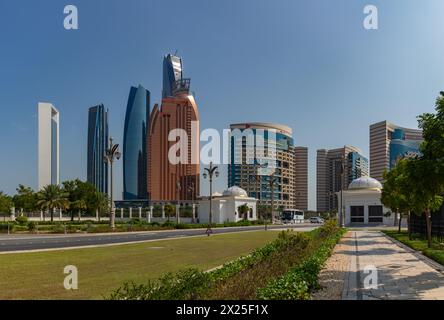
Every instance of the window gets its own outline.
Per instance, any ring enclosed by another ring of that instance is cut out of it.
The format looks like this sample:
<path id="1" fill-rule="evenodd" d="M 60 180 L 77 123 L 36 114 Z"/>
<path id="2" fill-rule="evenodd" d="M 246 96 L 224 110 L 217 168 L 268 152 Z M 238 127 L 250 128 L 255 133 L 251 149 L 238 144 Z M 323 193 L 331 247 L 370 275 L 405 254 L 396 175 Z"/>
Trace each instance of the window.
<path id="1" fill-rule="evenodd" d="M 352 206 L 350 207 L 351 213 L 351 223 L 363 223 L 364 221 L 364 206 Z"/>
<path id="2" fill-rule="evenodd" d="M 383 221 L 383 207 L 381 206 L 370 206 L 368 207 L 369 211 L 369 223 L 382 223 Z"/>

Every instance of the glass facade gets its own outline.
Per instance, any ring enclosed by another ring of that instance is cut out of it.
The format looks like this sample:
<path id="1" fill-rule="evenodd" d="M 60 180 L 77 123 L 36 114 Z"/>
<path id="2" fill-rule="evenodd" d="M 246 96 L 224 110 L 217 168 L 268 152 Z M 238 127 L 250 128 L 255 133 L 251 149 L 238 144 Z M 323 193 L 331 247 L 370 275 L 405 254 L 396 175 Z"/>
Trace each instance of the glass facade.
<path id="1" fill-rule="evenodd" d="M 96 106 L 89 108 L 88 127 L 87 174 L 87 181 L 96 187 L 99 192 L 108 193 L 108 163 L 104 162 L 104 157 L 109 144 L 108 109 L 107 111 L 103 104 Z"/>
<path id="2" fill-rule="evenodd" d="M 367 176 L 368 174 L 368 159 L 359 153 L 357 152 L 350 152 L 348 155 L 348 179 L 346 182 L 346 186 L 347 186 L 354 180 L 359 178 L 363 176 Z"/>
<path id="3" fill-rule="evenodd" d="M 294 138 L 279 132 L 271 131 L 264 129 L 248 128 L 244 130 L 240 129 L 243 137 L 233 134 L 230 139 L 230 160 L 228 180 L 228 187 L 237 186 L 244 187 L 250 196 L 265 201 L 271 201 L 272 195 L 275 200 L 289 201 L 290 195 L 283 192 L 283 184 L 290 184 L 289 179 L 282 176 L 282 171 L 291 169 L 288 161 L 278 160 L 276 154 L 268 154 L 274 152 L 278 153 L 293 152 L 294 142 Z M 251 185 L 257 184 L 259 192 L 249 191 L 251 188 L 245 188 L 246 184 Z M 249 139 L 254 142 L 254 152 L 249 154 L 247 146 L 250 146 Z M 273 193 L 270 187 L 270 182 L 273 171 L 275 180 L 273 187 Z M 267 165 L 266 169 L 258 169 L 258 165 Z M 241 141 L 237 139 L 242 139 L 242 146 L 238 145 Z M 259 141 L 263 144 L 263 148 L 259 145 Z"/>
<path id="4" fill-rule="evenodd" d="M 420 155 L 419 146 L 420 148 L 421 141 L 415 140 L 407 140 L 404 131 L 401 129 L 395 129 L 392 134 L 392 138 L 390 142 L 390 155 L 389 159 L 390 163 L 390 169 L 396 166 L 397 162 L 402 159 L 408 157 L 412 157 Z"/>
<path id="5" fill-rule="evenodd" d="M 148 165 L 147 154 L 147 125 L 149 121 L 150 105 L 150 92 L 141 86 L 137 87 L 132 87 L 130 91 L 126 113 L 124 132 L 123 157 L 123 181 L 124 185 L 123 200 L 147 199 L 147 170 Z"/>
<path id="6" fill-rule="evenodd" d="M 182 80 L 183 74 L 182 59 L 174 55 L 169 54 L 164 57 L 163 64 L 163 83 L 162 98 L 169 97 L 174 95 L 173 89 L 178 81 Z"/>

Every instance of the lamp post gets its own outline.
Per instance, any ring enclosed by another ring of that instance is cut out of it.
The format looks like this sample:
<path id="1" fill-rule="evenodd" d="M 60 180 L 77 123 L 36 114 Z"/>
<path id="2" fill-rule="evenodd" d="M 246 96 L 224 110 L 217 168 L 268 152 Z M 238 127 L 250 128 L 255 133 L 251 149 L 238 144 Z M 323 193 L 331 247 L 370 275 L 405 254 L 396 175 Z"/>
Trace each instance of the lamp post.
<path id="1" fill-rule="evenodd" d="M 340 207 L 339 223 L 340 227 L 344 227 L 345 225 L 345 219 L 343 207 L 343 188 L 345 177 L 344 178 L 345 172 L 344 157 L 342 157 L 341 162 L 340 172 L 341 174 L 340 193 L 340 203 L 339 207 Z"/>
<path id="2" fill-rule="evenodd" d="M 278 183 L 278 177 L 275 176 L 275 171 L 274 173 L 270 175 L 269 185 L 271 193 L 271 211 L 272 221 L 273 223 L 274 215 L 274 186 L 277 181 Z"/>
<path id="3" fill-rule="evenodd" d="M 194 182 L 191 182 L 188 187 L 188 190 L 191 194 L 192 205 L 194 206 L 195 205 L 194 201 L 195 203 L 195 186 Z M 195 223 L 194 210 L 193 208 L 193 212 L 192 223 Z"/>
<path id="4" fill-rule="evenodd" d="M 115 229 L 115 210 L 113 198 L 113 189 L 114 185 L 113 176 L 113 165 L 115 160 L 119 160 L 121 156 L 121 154 L 118 150 L 119 145 L 113 143 L 113 139 L 114 138 L 110 137 L 109 147 L 110 148 L 105 151 L 104 161 L 110 165 L 110 225 L 111 229 Z"/>
<path id="5" fill-rule="evenodd" d="M 176 185 L 177 195 L 177 199 L 176 216 L 176 223 L 179 224 L 180 222 L 180 200 L 181 188 L 181 184 L 180 180 L 177 180 Z"/>
<path id="6" fill-rule="evenodd" d="M 211 161 L 210 164 L 209 168 L 204 168 L 204 171 L 203 178 L 206 179 L 208 178 L 210 183 L 210 202 L 209 221 L 209 226 L 207 230 L 207 235 L 209 236 L 212 232 L 211 228 L 212 224 L 212 205 L 213 193 L 212 189 L 213 177 L 214 176 L 217 178 L 219 176 L 218 167 L 213 165 Z"/>

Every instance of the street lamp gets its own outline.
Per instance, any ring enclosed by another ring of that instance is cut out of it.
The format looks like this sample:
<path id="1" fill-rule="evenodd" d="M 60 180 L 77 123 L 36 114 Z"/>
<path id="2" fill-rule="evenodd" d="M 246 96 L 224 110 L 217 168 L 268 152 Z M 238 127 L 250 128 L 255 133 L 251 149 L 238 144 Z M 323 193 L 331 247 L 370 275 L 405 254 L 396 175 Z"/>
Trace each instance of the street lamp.
<path id="1" fill-rule="evenodd" d="M 344 227 L 345 225 L 345 219 L 343 207 L 343 188 L 345 177 L 344 178 L 345 172 L 344 157 L 342 157 L 341 160 L 341 164 L 340 171 L 341 175 L 340 192 L 340 210 L 339 221 L 340 227 Z"/>
<path id="2" fill-rule="evenodd" d="M 177 180 L 176 185 L 177 195 L 177 199 L 176 216 L 176 223 L 179 224 L 180 222 L 180 201 L 181 187 L 182 189 L 180 180 Z"/>
<path id="3" fill-rule="evenodd" d="M 212 232 L 211 228 L 212 222 L 212 202 L 213 194 L 212 190 L 213 176 L 217 177 L 219 176 L 218 167 L 213 165 L 211 161 L 210 164 L 209 168 L 204 168 L 203 178 L 206 179 L 208 178 L 210 183 L 210 202 L 209 221 L 209 226 L 207 230 L 207 235 L 209 236 Z"/>
<path id="4" fill-rule="evenodd" d="M 195 223 L 194 209 L 195 203 L 195 186 L 194 182 L 191 182 L 188 187 L 188 191 L 191 193 L 191 197 L 193 208 L 193 212 L 192 223 Z"/>
<path id="5" fill-rule="evenodd" d="M 118 150 L 119 145 L 113 143 L 113 139 L 111 136 L 109 144 L 109 149 L 106 150 L 104 158 L 104 162 L 108 163 L 110 166 L 110 202 L 111 200 L 110 209 L 110 225 L 111 229 L 115 229 L 115 210 L 113 198 L 113 189 L 114 185 L 113 176 L 113 165 L 115 160 L 119 160 L 121 156 L 121 154 Z"/>
<path id="6" fill-rule="evenodd" d="M 271 211 L 272 221 L 273 223 L 274 215 L 274 186 L 278 181 L 278 177 L 275 176 L 276 170 L 274 173 L 270 175 L 269 186 L 271 193 Z"/>

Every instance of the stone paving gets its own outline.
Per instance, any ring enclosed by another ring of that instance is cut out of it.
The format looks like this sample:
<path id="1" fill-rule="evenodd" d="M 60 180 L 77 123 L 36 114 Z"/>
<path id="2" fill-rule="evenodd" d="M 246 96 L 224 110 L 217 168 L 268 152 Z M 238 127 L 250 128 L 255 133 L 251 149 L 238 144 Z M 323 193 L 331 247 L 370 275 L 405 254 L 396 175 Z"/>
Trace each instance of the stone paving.
<path id="1" fill-rule="evenodd" d="M 428 300 L 444 300 L 444 268 L 438 264 L 409 248 L 389 238 L 380 232 L 376 231 L 351 231 L 341 240 L 342 250 L 337 253 L 349 255 L 349 266 L 343 288 L 342 299 L 349 300 L 388 300 L 392 299 L 399 300 L 423 299 Z M 365 273 L 366 269 L 372 266 L 376 267 L 377 273 Z M 373 274 L 377 274 L 377 282 L 373 285 L 369 278 Z"/>

